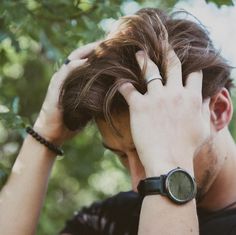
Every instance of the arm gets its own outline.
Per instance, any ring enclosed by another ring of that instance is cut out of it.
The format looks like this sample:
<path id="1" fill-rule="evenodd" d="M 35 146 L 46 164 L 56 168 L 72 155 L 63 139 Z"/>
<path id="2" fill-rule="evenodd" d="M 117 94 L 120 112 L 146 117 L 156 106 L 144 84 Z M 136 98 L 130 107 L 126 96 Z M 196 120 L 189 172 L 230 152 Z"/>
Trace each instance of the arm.
<path id="1" fill-rule="evenodd" d="M 40 212 L 47 188 L 48 181 L 53 164 L 56 156 L 44 146 L 28 135 L 25 140 L 13 167 L 12 172 L 6 184 L 0 193 L 0 234 L 13 235 L 31 235 L 35 233 L 36 228 Z M 61 85 L 66 77 L 76 68 L 81 65 L 87 60 L 83 59 L 97 46 L 97 42 L 73 51 L 69 57 L 71 61 L 68 65 L 63 65 L 59 71 L 55 73 L 51 80 L 46 97 L 39 115 L 33 129 L 46 139 L 51 142 L 58 145 L 62 144 L 65 140 L 70 138 L 75 134 L 67 129 L 63 124 L 61 111 L 58 107 L 58 99 Z"/>
<path id="2" fill-rule="evenodd" d="M 150 235 L 158 233 L 165 235 L 166 234 L 187 235 L 192 234 L 196 235 L 199 234 L 198 225 L 198 221 L 196 208 L 196 204 L 195 199 L 183 205 L 178 205 L 169 200 L 167 197 L 159 195 L 149 195 L 144 197 L 141 210 L 139 228 L 139 235 Z M 176 166 L 172 166 L 170 165 L 169 169 L 164 167 L 159 171 L 160 173 L 155 174 L 155 176 L 163 174 L 169 172 L 170 169 L 176 168 Z M 149 174 L 150 177 L 153 174 Z"/>
<path id="3" fill-rule="evenodd" d="M 195 153 L 201 145 L 210 136 L 210 126 L 209 99 L 203 104 L 201 95 L 202 83 L 202 73 L 198 72 L 190 74 L 187 80 L 186 86 L 183 86 L 182 81 L 181 64 L 173 50 L 170 50 L 168 55 L 167 72 L 167 82 L 164 86 L 160 79 L 155 79 L 147 84 L 147 92 L 143 95 L 137 91 L 132 84 L 126 83 L 121 86 L 119 90 L 126 100 L 129 106 L 132 137 L 140 159 L 145 169 L 146 177 L 153 177 L 162 175 L 177 167 L 181 167 L 194 175 L 193 164 Z M 183 205 L 177 205 L 164 196 L 154 195 L 152 196 L 146 196 L 143 201 L 140 218 L 139 227 L 139 235 L 150 235 L 159 234 L 166 235 L 173 234 L 180 235 L 199 234 L 198 221 L 196 210 L 195 199 Z M 145 78 L 153 77 L 156 78 L 160 77 L 159 69 L 147 56 L 147 68 L 145 72 Z M 135 55 L 141 68 L 143 67 L 145 54 L 140 52 Z"/>
<path id="4" fill-rule="evenodd" d="M 196 211 L 196 206 L 194 201 L 192 201 L 187 204 L 183 206 L 179 206 L 172 203 L 166 198 L 160 196 L 154 195 L 156 196 L 151 196 L 145 197 L 143 202 L 142 207 L 140 218 L 139 229 L 139 234 L 144 235 L 144 234 L 148 235 L 160 233 L 161 234 L 171 234 L 188 235 L 192 234 L 195 235 L 199 234 L 198 227 L 198 221 Z"/>
<path id="5" fill-rule="evenodd" d="M 42 145 L 36 142 L 31 136 L 27 136 L 13 167 L 12 172 L 7 183 L 4 187 L 0 194 L 0 234 L 26 234 L 34 234 L 43 200 L 46 191 L 48 179 L 53 164 L 55 159 L 55 155 L 52 152 Z"/>
<path id="6" fill-rule="evenodd" d="M 197 213 L 196 208 L 196 204 L 195 199 L 183 205 L 178 205 L 174 203 L 165 196 L 157 195 L 149 195 L 144 197 L 141 210 L 139 228 L 139 235 L 155 235 L 157 232 L 164 235 L 174 234 L 179 235 L 187 235 L 191 234 L 195 235 L 199 234 Z M 193 167 L 191 161 L 187 161 L 183 164 L 180 160 L 177 164 L 171 164 L 160 166 L 156 166 L 152 168 L 146 168 L 146 176 L 149 177 L 159 176 L 167 173 L 178 166 L 188 170 L 193 176 Z M 190 156 L 184 147 L 180 152 L 180 153 L 187 158 L 192 159 L 191 154 Z M 167 155 L 163 154 L 162 157 L 166 159 L 171 155 Z M 177 148 L 172 148 L 176 150 L 174 154 L 178 154 Z"/>

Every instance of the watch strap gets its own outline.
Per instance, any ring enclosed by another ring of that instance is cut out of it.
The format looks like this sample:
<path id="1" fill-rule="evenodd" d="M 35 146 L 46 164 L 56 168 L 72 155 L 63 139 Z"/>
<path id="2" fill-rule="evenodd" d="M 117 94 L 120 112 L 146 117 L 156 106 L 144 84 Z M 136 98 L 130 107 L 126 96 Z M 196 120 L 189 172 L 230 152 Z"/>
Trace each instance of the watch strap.
<path id="1" fill-rule="evenodd" d="M 144 197 L 144 196 L 149 195 L 156 195 L 154 194 L 166 195 L 165 188 L 164 184 L 166 176 L 164 175 L 159 176 L 161 177 L 150 177 L 140 181 L 137 188 L 140 195 Z"/>

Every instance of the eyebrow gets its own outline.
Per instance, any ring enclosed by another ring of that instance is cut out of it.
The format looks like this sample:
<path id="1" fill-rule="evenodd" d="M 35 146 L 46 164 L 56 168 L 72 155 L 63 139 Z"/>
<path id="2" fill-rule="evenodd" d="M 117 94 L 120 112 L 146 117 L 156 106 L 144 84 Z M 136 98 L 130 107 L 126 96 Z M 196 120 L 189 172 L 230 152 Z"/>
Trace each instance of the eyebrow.
<path id="1" fill-rule="evenodd" d="M 109 146 L 103 142 L 102 143 L 103 147 L 115 152 L 124 152 L 122 150 L 116 149 Z M 136 147 L 134 146 L 130 148 L 129 151 L 135 151 L 136 149 Z"/>
<path id="2" fill-rule="evenodd" d="M 102 143 L 103 147 L 112 151 L 117 152 L 123 152 L 118 149 L 113 148 L 109 146 L 103 142 Z"/>

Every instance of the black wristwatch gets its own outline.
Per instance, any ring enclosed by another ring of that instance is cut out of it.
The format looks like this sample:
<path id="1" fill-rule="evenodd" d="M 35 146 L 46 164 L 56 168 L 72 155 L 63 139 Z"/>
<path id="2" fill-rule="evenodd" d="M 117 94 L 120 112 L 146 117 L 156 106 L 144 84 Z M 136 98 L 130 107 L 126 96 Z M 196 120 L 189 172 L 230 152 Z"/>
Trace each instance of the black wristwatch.
<path id="1" fill-rule="evenodd" d="M 166 196 L 173 202 L 178 204 L 182 204 L 186 203 L 196 197 L 197 188 L 196 183 L 193 177 L 186 171 L 185 170 L 178 167 L 178 168 L 172 170 L 166 175 L 162 175 L 159 177 L 151 177 L 140 181 L 138 185 L 138 190 L 139 194 L 143 197 L 147 195 L 151 195 L 158 194 L 165 196 Z"/>

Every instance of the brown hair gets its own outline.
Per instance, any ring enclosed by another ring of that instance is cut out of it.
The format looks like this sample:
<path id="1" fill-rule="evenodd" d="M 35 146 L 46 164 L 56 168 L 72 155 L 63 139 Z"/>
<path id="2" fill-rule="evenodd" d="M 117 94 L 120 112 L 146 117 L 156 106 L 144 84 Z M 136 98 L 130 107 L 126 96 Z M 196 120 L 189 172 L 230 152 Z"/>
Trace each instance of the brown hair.
<path id="1" fill-rule="evenodd" d="M 221 88 L 225 87 L 229 90 L 233 85 L 230 76 L 231 68 L 214 48 L 207 32 L 202 25 L 186 19 L 176 19 L 176 13 L 169 15 L 158 9 L 147 8 L 139 11 L 134 15 L 122 18 L 121 23 L 118 30 L 113 37 L 102 42 L 90 55 L 87 62 L 83 66 L 78 68 L 64 83 L 61 90 L 60 101 L 63 111 L 63 115 L 64 121 L 67 127 L 72 130 L 83 128 L 88 122 L 94 118 L 104 118 L 113 126 L 111 117 L 111 113 L 115 111 L 121 111 L 129 109 L 126 103 L 117 90 L 120 84 L 126 81 L 132 82 L 138 91 L 145 93 L 147 88 L 143 78 L 144 71 L 141 71 L 135 58 L 135 53 L 139 50 L 144 50 L 149 56 L 158 66 L 165 83 L 166 79 L 166 58 L 169 44 L 174 49 L 182 64 L 183 84 L 190 73 L 201 70 L 203 71 L 203 85 L 202 94 L 203 98 L 211 97 L 218 92 Z"/>

